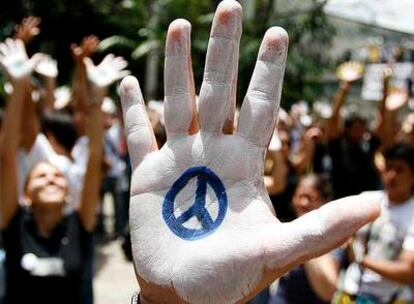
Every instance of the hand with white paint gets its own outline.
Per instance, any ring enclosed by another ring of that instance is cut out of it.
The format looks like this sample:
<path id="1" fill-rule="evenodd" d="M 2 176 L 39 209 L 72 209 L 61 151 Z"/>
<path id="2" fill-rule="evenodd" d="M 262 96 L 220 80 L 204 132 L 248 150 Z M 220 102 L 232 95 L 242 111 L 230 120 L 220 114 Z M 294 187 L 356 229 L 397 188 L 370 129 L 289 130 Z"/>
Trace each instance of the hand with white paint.
<path id="1" fill-rule="evenodd" d="M 237 131 L 233 132 L 235 106 L 239 42 L 241 34 L 241 8 L 237 1 L 227 0 L 220 3 L 214 17 L 208 49 L 203 83 L 199 95 L 199 108 L 197 112 L 190 49 L 190 24 L 181 18 L 170 25 L 167 35 L 165 65 L 165 119 L 168 141 L 158 150 L 138 82 L 134 77 L 124 78 L 120 89 L 127 141 L 133 168 L 130 207 L 130 226 L 134 263 L 140 288 L 141 303 L 243 303 L 294 266 L 327 252 L 344 242 L 359 228 L 378 216 L 379 210 L 378 204 L 356 196 L 332 202 L 289 223 L 280 223 L 276 218 L 263 182 L 263 172 L 265 152 L 273 131 L 279 105 L 288 45 L 288 35 L 282 28 L 269 28 L 264 37 L 249 87 L 240 112 Z"/>
<path id="2" fill-rule="evenodd" d="M 23 41 L 19 40 L 15 40 L 8 38 L 2 43 L 0 43 L 0 64 L 7 74 L 11 81 L 20 79 L 25 77 L 31 74 L 36 65 L 43 56 L 44 55 L 39 54 L 35 54 L 32 58 L 28 58 Z"/>
<path id="3" fill-rule="evenodd" d="M 116 57 L 112 54 L 108 54 L 102 61 L 99 65 L 95 66 L 92 60 L 88 57 L 84 58 L 88 80 L 93 84 L 99 88 L 105 88 L 109 86 L 118 80 L 130 74 L 129 70 L 125 70 L 128 64 L 122 57 Z"/>
<path id="4" fill-rule="evenodd" d="M 57 61 L 55 60 L 51 57 L 47 55 L 44 55 L 38 63 L 35 68 L 35 71 L 39 74 L 47 78 L 50 78 L 54 79 L 56 78 L 58 74 Z"/>

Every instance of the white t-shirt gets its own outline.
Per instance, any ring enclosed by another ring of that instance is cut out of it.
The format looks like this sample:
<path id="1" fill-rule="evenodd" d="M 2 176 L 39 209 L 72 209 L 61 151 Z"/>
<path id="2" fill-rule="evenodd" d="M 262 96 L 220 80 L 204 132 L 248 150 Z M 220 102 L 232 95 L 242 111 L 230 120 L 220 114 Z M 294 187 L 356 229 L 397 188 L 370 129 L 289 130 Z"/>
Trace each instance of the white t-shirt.
<path id="1" fill-rule="evenodd" d="M 89 153 L 88 148 L 88 138 L 84 136 L 78 139 L 72 151 L 73 161 L 67 157 L 56 153 L 48 140 L 41 132 L 37 137 L 29 153 L 24 157 L 19 157 L 19 190 L 20 196 L 23 192 L 23 186 L 26 176 L 30 169 L 40 162 L 46 161 L 57 167 L 64 175 L 68 181 L 69 185 L 69 193 L 68 204 L 65 209 L 65 213 L 72 211 L 79 206 L 83 187 L 83 182 L 86 171 L 87 162 Z"/>
<path id="2" fill-rule="evenodd" d="M 362 194 L 370 200 L 376 200 L 381 202 L 382 211 L 380 216 L 375 222 L 360 229 L 356 234 L 354 244 L 355 255 L 364 255 L 365 251 L 365 244 L 367 244 L 368 249 L 367 255 L 373 259 L 384 260 L 396 260 L 400 254 L 402 250 L 410 251 L 414 251 L 414 196 L 404 203 L 394 204 L 390 203 L 385 192 L 381 191 L 369 191 Z M 367 293 L 376 296 L 385 302 L 398 292 L 398 299 L 413 300 L 411 293 L 407 293 L 408 289 L 407 287 L 385 279 L 380 275 L 368 269 L 364 269 L 362 276 L 360 268 L 356 263 L 352 263 L 346 270 L 343 283 L 343 290 L 350 294 Z M 367 243 L 368 233 L 370 238 Z M 361 286 L 359 286 L 361 280 Z"/>

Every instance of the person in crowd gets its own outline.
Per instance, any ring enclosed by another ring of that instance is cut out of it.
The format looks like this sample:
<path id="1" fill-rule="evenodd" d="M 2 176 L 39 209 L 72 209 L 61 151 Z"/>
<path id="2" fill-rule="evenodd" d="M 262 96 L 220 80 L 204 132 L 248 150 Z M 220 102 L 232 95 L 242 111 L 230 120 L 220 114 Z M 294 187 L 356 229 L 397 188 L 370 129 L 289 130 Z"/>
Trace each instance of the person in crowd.
<path id="1" fill-rule="evenodd" d="M 167 33 L 165 69 L 165 118 L 167 141 L 159 151 L 147 114 L 138 82 L 135 77 L 127 77 L 121 82 L 120 91 L 127 139 L 133 173 L 131 184 L 130 219 L 133 259 L 140 288 L 139 303 L 244 303 L 284 273 L 296 266 L 331 250 L 348 239 L 353 232 L 378 216 L 379 208 L 378 203 L 355 196 L 327 204 L 302 216 L 290 223 L 280 223 L 275 217 L 263 180 L 264 157 L 273 132 L 278 110 L 287 51 L 288 37 L 283 28 L 271 27 L 265 34 L 247 94 L 240 111 L 237 130 L 233 132 L 237 68 L 242 12 L 240 4 L 232 0 L 224 0 L 219 4 L 214 17 L 207 53 L 205 72 L 197 110 L 190 50 L 190 23 L 181 19 L 172 22 Z"/>
<path id="2" fill-rule="evenodd" d="M 293 269 L 285 275 L 280 278 L 278 285 L 276 294 L 269 300 L 269 304 L 289 304 L 316 303 L 320 304 L 325 303 L 329 303 L 336 290 L 341 259 L 341 249 L 337 249 L 335 253 L 331 252 L 309 261 Z M 293 207 L 298 217 L 302 216 L 311 211 L 315 210 L 331 199 L 332 194 L 330 185 L 326 179 L 319 175 L 310 174 L 302 177 L 299 182 L 292 199 Z"/>
<path id="3" fill-rule="evenodd" d="M 406 143 L 398 143 L 388 149 L 384 152 L 385 162 L 385 169 L 382 175 L 385 190 L 368 192 L 361 194 L 368 199 L 380 201 L 382 210 L 380 217 L 375 221 L 359 230 L 356 234 L 350 247 L 352 262 L 346 270 L 342 284 L 338 287 L 341 291 L 338 295 L 335 303 L 376 303 L 380 304 L 391 303 L 414 303 L 414 296 L 405 285 L 414 285 L 414 146 Z"/>
<path id="4" fill-rule="evenodd" d="M 335 198 L 358 194 L 367 190 L 374 190 L 379 188 L 380 184 L 378 172 L 374 162 L 376 152 L 379 151 L 382 142 L 385 148 L 389 140 L 390 120 L 389 113 L 384 105 L 386 97 L 385 88 L 384 91 L 384 97 L 379 106 L 378 116 L 379 116 L 377 128 L 374 133 L 368 131 L 365 119 L 355 114 L 350 115 L 343 121 L 341 111 L 352 84 L 356 79 L 351 72 L 350 77 L 341 81 L 339 90 L 336 94 L 332 107 L 332 114 L 325 126 L 324 131 L 328 152 L 332 165 L 331 175 L 334 194 Z"/>
<path id="5" fill-rule="evenodd" d="M 52 163 L 45 161 L 38 162 L 28 171 L 23 188 L 23 205 L 19 204 L 17 153 L 22 135 L 22 118 L 23 106 L 30 95 L 30 75 L 34 65 L 27 57 L 20 57 L 18 62 L 11 60 L 13 53 L 9 52 L 12 46 L 23 54 L 24 48 L 22 41 L 7 40 L 2 46 L 0 61 L 14 86 L 14 91 L 10 97 L 4 120 L 5 130 L 2 134 L 1 167 L 0 172 L 1 190 L 1 228 L 6 254 L 7 288 L 6 295 L 7 303 L 82 303 L 82 285 L 85 268 L 85 258 L 95 224 L 95 214 L 100 182 L 100 163 L 102 155 L 102 115 L 99 101 L 102 97 L 97 92 L 93 95 L 99 102 L 90 106 L 88 130 L 89 144 L 89 156 L 79 205 L 72 212 L 66 213 L 65 209 L 68 202 L 69 184 L 62 172 Z"/>

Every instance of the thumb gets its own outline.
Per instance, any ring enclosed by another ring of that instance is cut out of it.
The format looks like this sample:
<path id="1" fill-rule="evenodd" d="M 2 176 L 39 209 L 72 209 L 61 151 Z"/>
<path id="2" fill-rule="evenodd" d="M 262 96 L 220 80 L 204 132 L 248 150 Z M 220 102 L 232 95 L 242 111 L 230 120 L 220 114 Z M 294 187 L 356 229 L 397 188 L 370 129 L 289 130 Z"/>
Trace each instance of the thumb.
<path id="1" fill-rule="evenodd" d="M 94 64 L 91 58 L 89 57 L 85 57 L 84 59 L 83 57 L 83 61 L 84 63 L 86 68 L 89 69 L 95 66 L 94 65 Z"/>
<path id="2" fill-rule="evenodd" d="M 380 213 L 380 206 L 378 201 L 374 201 L 362 194 L 357 196 L 350 196 L 329 203 L 318 209 L 308 213 L 294 221 L 282 225 L 282 229 L 273 233 L 273 241 L 269 240 L 266 250 L 266 266 L 271 269 L 289 269 L 312 258 L 319 256 L 328 252 L 342 244 L 355 232 L 360 228 L 378 217 Z"/>

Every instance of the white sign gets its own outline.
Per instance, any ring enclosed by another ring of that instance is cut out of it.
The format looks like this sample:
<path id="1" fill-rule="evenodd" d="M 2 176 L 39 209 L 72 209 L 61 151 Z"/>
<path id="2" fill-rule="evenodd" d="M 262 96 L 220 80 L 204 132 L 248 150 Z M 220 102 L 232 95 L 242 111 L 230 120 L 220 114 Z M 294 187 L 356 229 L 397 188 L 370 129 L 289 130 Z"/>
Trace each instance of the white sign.
<path id="1" fill-rule="evenodd" d="M 407 90 L 407 80 L 413 77 L 414 73 L 414 63 L 395 63 L 390 65 L 388 64 L 370 64 L 366 66 L 363 82 L 362 90 L 361 95 L 363 100 L 381 100 L 383 96 L 383 73 L 386 68 L 390 67 L 392 70 L 392 76 L 389 85 L 389 89 L 397 88 Z"/>

